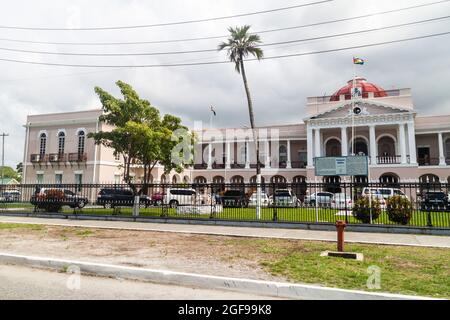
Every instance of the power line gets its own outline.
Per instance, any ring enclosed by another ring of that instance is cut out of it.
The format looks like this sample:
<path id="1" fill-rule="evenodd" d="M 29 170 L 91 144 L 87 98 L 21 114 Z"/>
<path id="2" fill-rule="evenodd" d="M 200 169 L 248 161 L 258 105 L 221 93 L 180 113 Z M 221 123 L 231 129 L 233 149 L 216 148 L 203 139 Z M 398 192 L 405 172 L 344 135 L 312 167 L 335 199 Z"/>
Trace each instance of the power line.
<path id="1" fill-rule="evenodd" d="M 42 41 L 25 40 L 8 38 L 0 38 L 0 41 L 6 41 L 20 43 L 42 44 L 59 45 L 70 45 L 93 46 L 120 45 L 134 45 L 149 44 L 168 43 L 187 42 L 203 40 L 221 39 L 227 37 L 227 35 L 221 35 L 219 36 L 200 37 L 192 38 L 161 40 L 145 41 L 123 42 L 64 42 Z M 281 28 L 271 29 L 252 32 L 252 34 L 261 34 L 268 33 L 291 30 L 324 25 L 355 20 L 360 19 L 409 10 L 441 4 L 450 2 L 450 0 L 442 0 L 434 2 L 406 7 L 373 13 L 350 17 L 307 24 Z"/>
<path id="2" fill-rule="evenodd" d="M 131 53 L 85 53 L 63 52 L 58 52 L 42 51 L 19 49 L 0 47 L 0 50 L 12 52 L 16 52 L 51 55 L 68 56 L 100 56 L 104 57 L 125 56 L 150 56 L 165 55 L 188 54 L 196 53 L 217 52 L 217 49 L 205 49 L 181 51 L 153 52 L 141 53 L 143 52 Z M 382 27 L 355 31 L 335 34 L 316 37 L 292 40 L 263 44 L 260 45 L 260 47 L 272 46 L 286 44 L 319 40 L 328 39 L 332 38 L 365 33 L 390 29 L 438 21 L 450 18 L 450 15 L 441 17 L 433 18 L 417 21 Z"/>
<path id="3" fill-rule="evenodd" d="M 294 9 L 317 5 L 335 1 L 333 0 L 321 0 L 319 1 L 311 2 L 298 5 L 283 7 L 272 9 L 246 13 L 224 16 L 194 20 L 190 20 L 152 24 L 141 25 L 123 26 L 96 27 L 80 28 L 63 28 L 41 27 L 6 26 L 4 25 L 0 26 L 0 29 L 30 30 L 41 31 L 89 31 L 129 29 L 146 28 L 158 27 L 189 24 L 213 21 L 222 20 L 241 17 L 257 15 L 289 10 Z"/>
<path id="4" fill-rule="evenodd" d="M 202 65 L 212 65 L 229 63 L 229 61 L 216 61 L 193 63 L 182 63 L 152 64 L 130 65 L 97 65 L 75 64 L 71 64 L 55 63 L 32 61 L 1 58 L 0 61 L 1 61 L 25 64 L 40 65 L 64 67 L 96 68 L 144 68 L 167 67 L 197 66 Z M 268 60 L 286 58 L 290 57 L 303 56 L 327 53 L 343 51 L 384 45 L 404 42 L 441 36 L 450 34 L 450 31 L 447 32 L 439 33 L 409 38 L 400 39 L 362 45 L 316 51 L 290 54 L 265 57 L 263 60 Z M 248 59 L 245 61 L 255 61 L 258 59 L 254 58 L 255 59 Z"/>

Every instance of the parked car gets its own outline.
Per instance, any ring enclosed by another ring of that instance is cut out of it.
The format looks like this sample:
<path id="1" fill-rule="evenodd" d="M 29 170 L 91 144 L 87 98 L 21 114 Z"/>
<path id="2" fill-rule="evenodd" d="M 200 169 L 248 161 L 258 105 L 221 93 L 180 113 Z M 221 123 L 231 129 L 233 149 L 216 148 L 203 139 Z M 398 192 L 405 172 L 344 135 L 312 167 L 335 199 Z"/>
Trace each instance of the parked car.
<path id="1" fill-rule="evenodd" d="M 165 193 L 161 192 L 157 192 L 153 194 L 152 194 L 151 198 L 151 202 L 153 205 L 158 206 L 162 205 L 164 199 Z"/>
<path id="2" fill-rule="evenodd" d="M 248 206 L 255 207 L 257 204 L 257 193 L 255 192 L 254 191 L 250 197 L 249 196 Z M 265 207 L 269 205 L 269 199 L 268 195 L 264 192 L 261 192 L 261 206 L 265 206 Z"/>
<path id="3" fill-rule="evenodd" d="M 317 206 L 321 206 L 330 207 L 334 196 L 334 194 L 329 192 L 318 192 L 313 194 L 305 196 L 305 205 L 315 206 L 317 202 Z"/>
<path id="4" fill-rule="evenodd" d="M 39 208 L 54 208 L 55 210 L 64 206 L 68 206 L 72 208 L 82 208 L 88 203 L 88 199 L 84 196 L 78 195 L 72 191 L 67 189 L 57 188 L 38 188 L 30 200 L 31 204 Z"/>
<path id="5" fill-rule="evenodd" d="M 445 193 L 441 191 L 428 191 L 424 192 L 421 198 L 421 210 L 450 210 L 450 203 L 448 199 L 448 195 Z"/>
<path id="6" fill-rule="evenodd" d="M 21 192 L 18 190 L 7 190 L 1 193 L 3 194 L 0 195 L 3 199 L 4 202 L 19 202 L 21 199 Z"/>
<path id="7" fill-rule="evenodd" d="M 192 189 L 184 188 L 171 188 L 167 189 L 163 199 L 164 204 L 168 204 L 171 208 L 175 208 L 181 205 L 194 205 L 198 204 L 199 197 L 198 196 L 196 190 Z"/>
<path id="8" fill-rule="evenodd" d="M 286 189 L 277 189 L 271 197 L 269 201 L 271 205 L 282 207 L 297 207 L 299 202 L 295 194 L 293 194 L 290 190 Z"/>
<path id="9" fill-rule="evenodd" d="M 125 206 L 131 207 L 134 203 L 134 198 L 133 191 L 129 189 L 117 188 L 104 188 L 99 191 L 97 198 L 96 204 L 104 207 L 105 208 L 111 208 Z M 149 207 L 152 203 L 151 198 L 145 195 L 140 195 L 140 206 Z"/>
<path id="10" fill-rule="evenodd" d="M 373 194 L 381 194 L 385 200 L 386 200 L 393 196 L 397 196 L 398 195 L 403 197 L 408 198 L 402 190 L 397 188 L 387 188 L 381 187 L 379 188 L 370 188 L 370 191 Z M 369 193 L 369 188 L 365 187 L 362 191 L 364 195 L 368 195 Z"/>
<path id="11" fill-rule="evenodd" d="M 249 202 L 245 193 L 244 190 L 228 190 L 222 195 L 221 200 L 221 202 L 224 208 L 225 207 L 247 207 Z"/>
<path id="12" fill-rule="evenodd" d="M 334 197 L 332 198 L 331 207 L 337 209 L 341 210 L 344 209 L 352 209 L 353 203 L 353 202 L 350 196 L 345 193 L 337 193 L 339 194 L 334 194 Z"/>

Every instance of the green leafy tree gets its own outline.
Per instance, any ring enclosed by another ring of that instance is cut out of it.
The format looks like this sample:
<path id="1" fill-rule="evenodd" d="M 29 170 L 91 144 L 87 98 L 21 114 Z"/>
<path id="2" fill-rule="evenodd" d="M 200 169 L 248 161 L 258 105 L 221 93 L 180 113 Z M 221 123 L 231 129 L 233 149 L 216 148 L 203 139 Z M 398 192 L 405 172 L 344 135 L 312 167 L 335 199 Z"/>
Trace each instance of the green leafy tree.
<path id="1" fill-rule="evenodd" d="M 112 131 L 101 131 L 97 133 L 91 133 L 87 136 L 94 139 L 96 144 L 100 144 L 114 149 L 115 155 L 121 155 L 123 160 L 124 180 L 130 187 L 136 195 L 147 192 L 152 170 L 159 162 L 163 166 L 166 174 L 173 170 L 179 172 L 192 163 L 192 157 L 173 158 L 172 150 L 184 140 L 188 141 L 187 145 L 188 151 L 182 154 L 192 154 L 193 137 L 187 127 L 183 126 L 180 119 L 172 115 L 167 114 L 161 117 L 159 110 L 151 105 L 149 101 L 140 98 L 134 89 L 129 84 L 119 81 L 115 83 L 120 88 L 123 99 L 118 99 L 97 86 L 95 90 L 100 99 L 104 113 L 99 120 L 113 127 Z M 144 172 L 142 184 L 140 191 L 132 178 L 131 172 L 133 165 L 139 165 L 143 167 Z"/>
<path id="2" fill-rule="evenodd" d="M 19 181 L 20 180 L 20 176 L 19 175 L 12 167 L 7 166 L 1 167 L 0 165 L 0 176 L 4 178 L 5 179 L 15 179 Z"/>

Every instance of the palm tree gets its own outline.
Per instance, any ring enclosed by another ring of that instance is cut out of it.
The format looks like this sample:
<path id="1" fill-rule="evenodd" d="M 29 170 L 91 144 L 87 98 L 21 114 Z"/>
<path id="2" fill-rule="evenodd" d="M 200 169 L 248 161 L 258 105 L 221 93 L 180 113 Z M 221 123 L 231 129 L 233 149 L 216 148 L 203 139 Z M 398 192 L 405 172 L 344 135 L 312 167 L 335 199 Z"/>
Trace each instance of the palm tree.
<path id="1" fill-rule="evenodd" d="M 227 50 L 227 55 L 231 62 L 235 63 L 235 70 L 242 75 L 244 85 L 247 99 L 250 122 L 256 147 L 256 159 L 257 163 L 256 167 L 257 179 L 258 185 L 261 181 L 261 168 L 259 158 L 259 142 L 256 134 L 254 116 L 253 105 L 246 75 L 244 65 L 244 59 L 251 55 L 259 60 L 263 58 L 263 50 L 257 46 L 261 43 L 259 35 L 249 33 L 250 26 L 244 25 L 243 27 L 229 28 L 230 36 L 226 42 L 222 42 L 218 47 L 218 51 Z M 258 205 L 257 208 L 257 215 L 259 218 L 260 212 L 260 206 Z M 258 195 L 260 195 L 260 186 L 258 186 Z M 258 196 L 258 204 L 259 204 L 259 200 L 260 196 Z"/>

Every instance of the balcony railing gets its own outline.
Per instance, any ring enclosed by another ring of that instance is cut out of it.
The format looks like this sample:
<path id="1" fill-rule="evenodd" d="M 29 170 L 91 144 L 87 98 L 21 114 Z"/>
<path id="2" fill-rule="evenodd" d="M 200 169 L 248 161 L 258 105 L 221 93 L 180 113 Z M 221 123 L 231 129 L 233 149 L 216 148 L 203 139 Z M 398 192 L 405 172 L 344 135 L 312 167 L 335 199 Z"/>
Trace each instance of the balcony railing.
<path id="1" fill-rule="evenodd" d="M 418 158 L 418 162 L 419 166 L 438 166 L 439 164 L 439 158 Z"/>
<path id="2" fill-rule="evenodd" d="M 396 155 L 394 156 L 377 156 L 377 164 L 400 164 L 401 162 L 401 157 L 400 155 Z"/>
<path id="3" fill-rule="evenodd" d="M 60 162 L 64 162 L 66 157 L 64 153 L 56 153 L 52 154 L 49 154 L 48 158 L 50 163 Z"/>
<path id="4" fill-rule="evenodd" d="M 30 157 L 30 161 L 33 163 L 37 163 L 46 162 L 47 160 L 47 155 L 43 154 L 31 154 Z"/>
<path id="5" fill-rule="evenodd" d="M 71 162 L 83 162 L 87 161 L 87 157 L 86 154 L 82 153 L 69 153 L 68 156 L 68 161 Z"/>
<path id="6" fill-rule="evenodd" d="M 291 162 L 291 167 L 297 169 L 305 169 L 307 164 L 306 162 L 302 161 L 295 161 Z"/>

